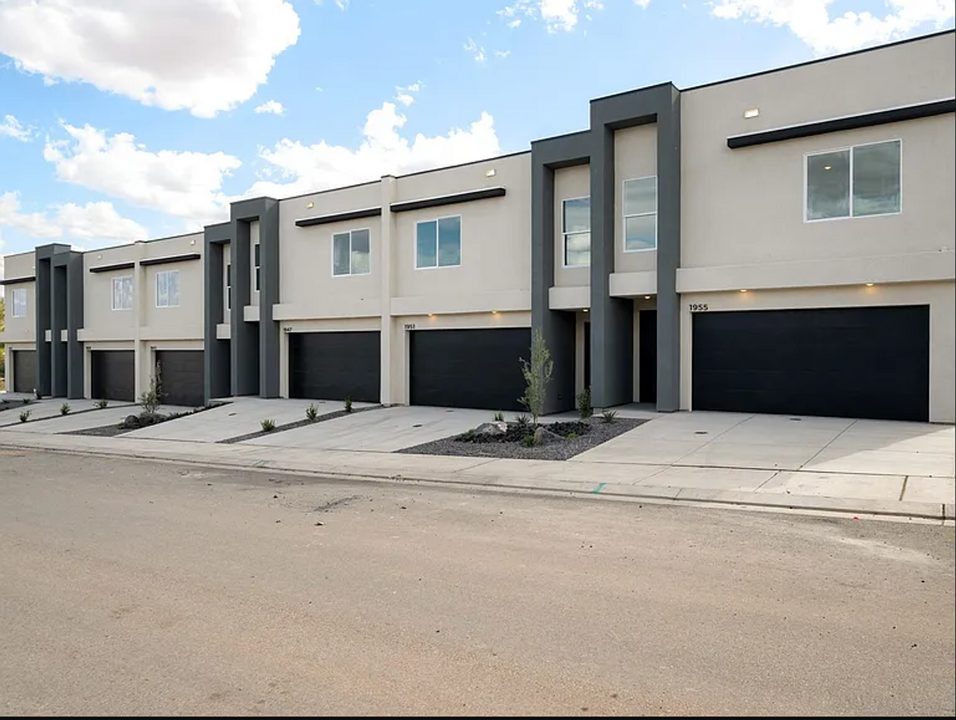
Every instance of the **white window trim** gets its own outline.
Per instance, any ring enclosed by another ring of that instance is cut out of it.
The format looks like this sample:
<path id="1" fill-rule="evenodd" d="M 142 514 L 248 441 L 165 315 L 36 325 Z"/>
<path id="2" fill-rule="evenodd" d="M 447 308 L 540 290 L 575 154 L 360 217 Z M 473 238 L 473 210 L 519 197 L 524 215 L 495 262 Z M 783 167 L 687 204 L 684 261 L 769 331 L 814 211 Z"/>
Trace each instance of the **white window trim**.
<path id="1" fill-rule="evenodd" d="M 413 266 L 415 270 L 437 270 L 460 267 L 463 265 L 464 229 L 463 217 L 460 213 L 456 215 L 445 215 L 437 217 L 418 220 L 415 221 L 413 252 Z M 459 219 L 459 263 L 455 265 L 438 265 L 438 231 L 437 224 L 441 219 L 457 218 Z M 418 256 L 417 252 L 418 244 L 417 230 L 420 223 L 436 222 L 436 265 L 422 267 L 418 266 Z"/>
<path id="2" fill-rule="evenodd" d="M 659 239 L 659 226 L 656 220 L 655 225 L 654 247 L 631 250 L 627 250 L 626 219 L 633 217 L 643 217 L 654 215 L 657 219 L 659 216 L 659 176 L 654 175 L 624 179 L 622 183 L 621 207 L 622 211 L 622 244 L 624 253 L 639 253 L 655 251 L 658 249 Z M 625 208 L 625 189 L 626 183 L 640 180 L 653 179 L 656 181 L 655 194 L 655 210 L 650 212 L 631 214 L 627 214 Z"/>
<path id="3" fill-rule="evenodd" d="M 28 314 L 27 305 L 27 293 L 26 288 L 14 288 L 11 293 L 11 318 L 26 318 Z M 18 296 L 22 296 L 22 305 L 21 312 L 17 312 L 18 303 L 16 299 Z"/>
<path id="4" fill-rule="evenodd" d="M 590 267 L 590 262 L 587 264 L 579 264 L 569 265 L 567 262 L 567 240 L 569 236 L 576 235 L 591 234 L 590 221 L 589 217 L 589 228 L 587 232 L 565 232 L 565 205 L 568 201 L 581 200 L 585 199 L 589 200 L 589 210 L 590 208 L 590 195 L 587 196 L 570 197 L 561 199 L 561 220 L 560 220 L 562 240 L 562 267 L 567 269 L 574 268 L 585 268 Z"/>
<path id="5" fill-rule="evenodd" d="M 805 153 L 803 160 L 803 220 L 805 224 L 840 221 L 866 218 L 889 217 L 902 214 L 903 210 L 904 167 L 903 158 L 903 138 L 888 138 L 883 140 L 861 143 Z M 900 148 L 900 163 L 899 167 L 900 185 L 900 197 L 899 210 L 895 212 L 883 213 L 859 216 L 853 214 L 853 161 L 855 148 L 884 144 L 898 141 Z M 808 164 L 811 157 L 842 151 L 849 151 L 849 214 L 841 217 L 808 219 L 808 201 L 809 197 L 808 178 Z"/>
<path id="6" fill-rule="evenodd" d="M 226 312 L 231 312 L 231 291 L 232 287 L 231 276 L 231 262 L 227 261 L 225 264 L 224 273 L 224 308 Z"/>
<path id="7" fill-rule="evenodd" d="M 261 266 L 262 254 L 261 243 L 252 243 L 252 251 L 251 262 L 252 276 L 251 280 L 252 292 L 256 293 L 260 293 L 261 277 Z M 259 264 L 256 263 L 256 248 L 259 248 Z"/>
<path id="8" fill-rule="evenodd" d="M 136 300 L 136 291 L 132 275 L 124 275 L 111 278 L 111 311 L 131 311 Z M 116 307 L 114 303 L 116 298 L 115 287 L 115 282 L 129 279 L 131 286 L 132 286 L 131 303 L 130 307 L 126 308 L 122 307 Z"/>
<path id="9" fill-rule="evenodd" d="M 372 246 L 371 230 L 370 227 L 362 227 L 339 232 L 335 232 L 331 233 L 330 250 L 331 274 L 335 278 L 359 277 L 372 274 L 371 252 Z M 361 232 L 366 230 L 369 234 L 369 272 L 361 273 L 352 272 L 352 234 L 356 232 Z M 334 239 L 336 235 L 344 235 L 349 234 L 349 273 L 335 274 L 335 250 Z M 416 239 L 416 249 L 417 247 L 417 237 Z"/>
<path id="10" fill-rule="evenodd" d="M 174 305 L 169 302 L 169 293 L 168 276 L 173 273 L 176 273 L 178 277 L 181 272 L 177 269 L 169 270 L 157 271 L 154 282 L 155 298 L 155 307 L 158 309 L 163 309 L 176 308 L 180 307 L 179 300 L 177 297 L 177 303 Z M 161 305 L 159 301 L 159 279 L 160 275 L 167 275 L 167 304 Z"/>

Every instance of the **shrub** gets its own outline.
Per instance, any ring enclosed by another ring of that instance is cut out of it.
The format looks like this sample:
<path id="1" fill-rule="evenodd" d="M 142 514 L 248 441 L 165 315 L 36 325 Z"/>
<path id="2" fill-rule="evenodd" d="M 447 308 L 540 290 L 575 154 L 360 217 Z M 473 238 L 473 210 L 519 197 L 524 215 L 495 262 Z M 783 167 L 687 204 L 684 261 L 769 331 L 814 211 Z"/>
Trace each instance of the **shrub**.
<path id="1" fill-rule="evenodd" d="M 71 408 L 69 404 L 67 403 L 63 403 L 60 408 L 60 414 L 64 416 L 67 415 L 71 412 Z"/>
<path id="2" fill-rule="evenodd" d="M 95 407 L 99 409 L 103 409 L 107 408 L 108 404 L 108 400 L 104 399 L 100 399 L 95 403 Z"/>
<path id="3" fill-rule="evenodd" d="M 533 424 L 537 426 L 539 417 L 544 414 L 548 386 L 553 372 L 553 361 L 542 332 L 539 328 L 534 330 L 532 337 L 532 344 L 530 350 L 530 360 L 520 359 L 525 383 L 525 393 L 519 400 L 531 415 Z"/>
<path id="4" fill-rule="evenodd" d="M 499 411 L 494 414 L 494 421 L 497 422 L 503 422 L 504 420 L 504 416 L 503 412 Z"/>
<path id="5" fill-rule="evenodd" d="M 576 396 L 577 407 L 580 419 L 589 419 L 593 414 L 593 408 L 590 388 L 586 388 Z"/>
<path id="6" fill-rule="evenodd" d="M 351 397 L 346 397 L 344 401 L 344 409 L 346 413 L 351 413 L 353 410 L 352 405 L 352 401 Z"/>
<path id="7" fill-rule="evenodd" d="M 313 402 L 305 411 L 307 421 L 313 422 L 317 419 L 318 415 L 318 409 Z"/>
<path id="8" fill-rule="evenodd" d="M 535 446 L 535 438 L 534 434 L 525 435 L 521 441 L 522 446 L 529 448 Z"/>
<path id="9" fill-rule="evenodd" d="M 261 428 L 263 432 L 270 432 L 274 431 L 276 427 L 276 422 L 272 419 L 265 419 L 261 421 Z"/>
<path id="10" fill-rule="evenodd" d="M 139 402 L 147 414 L 155 414 L 162 403 L 163 394 L 162 387 L 161 368 L 160 363 L 157 362 L 150 380 L 149 390 L 141 394 Z"/>
<path id="11" fill-rule="evenodd" d="M 576 439 L 578 436 L 578 434 L 574 432 L 569 432 L 565 437 L 570 440 L 572 439 Z"/>
<path id="12" fill-rule="evenodd" d="M 22 423 L 27 423 L 31 415 L 31 410 L 24 410 L 19 415 L 19 421 Z"/>
<path id="13" fill-rule="evenodd" d="M 527 414 L 522 414 L 517 416 L 516 421 L 518 425 L 523 427 L 530 424 L 530 419 Z"/>
<path id="14" fill-rule="evenodd" d="M 617 411 L 607 410 L 602 413 L 602 418 L 604 423 L 611 424 L 615 422 L 617 417 Z"/>

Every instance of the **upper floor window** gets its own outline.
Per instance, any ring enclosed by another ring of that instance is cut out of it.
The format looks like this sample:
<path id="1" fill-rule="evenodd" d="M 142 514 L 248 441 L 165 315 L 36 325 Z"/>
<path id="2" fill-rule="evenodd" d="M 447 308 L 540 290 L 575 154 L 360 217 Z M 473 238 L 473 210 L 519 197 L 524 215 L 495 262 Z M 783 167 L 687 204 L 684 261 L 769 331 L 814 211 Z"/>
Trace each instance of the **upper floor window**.
<path id="1" fill-rule="evenodd" d="M 333 275 L 337 276 L 360 275 L 368 274 L 370 270 L 370 232 L 367 228 L 333 235 L 332 251 Z"/>
<path id="2" fill-rule="evenodd" d="M 255 292 L 259 292 L 260 288 L 260 277 L 261 269 L 260 250 L 260 246 L 257 242 L 254 246 L 254 269 L 253 288 Z"/>
<path id="3" fill-rule="evenodd" d="M 894 140 L 806 155 L 806 192 L 805 219 L 809 221 L 901 213 L 901 140 Z"/>
<path id="4" fill-rule="evenodd" d="M 623 186 L 624 252 L 635 252 L 656 249 L 657 241 L 657 177 L 645 177 L 635 179 L 625 180 Z"/>
<path id="5" fill-rule="evenodd" d="M 156 277 L 156 307 L 160 308 L 179 307 L 179 270 L 170 270 L 166 271 L 157 272 Z"/>
<path id="6" fill-rule="evenodd" d="M 131 275 L 115 277 L 112 280 L 112 310 L 130 310 L 133 306 L 133 279 Z"/>
<path id="7" fill-rule="evenodd" d="M 416 223 L 416 268 L 420 269 L 442 267 L 453 267 L 461 265 L 461 216 L 452 216 Z"/>
<path id="8" fill-rule="evenodd" d="M 564 248 L 564 265 L 568 267 L 586 266 L 590 265 L 590 197 L 584 197 L 562 200 L 562 229 Z"/>
<path id="9" fill-rule="evenodd" d="M 226 310 L 231 310 L 232 288 L 232 282 L 231 263 L 226 263 L 225 284 L 226 306 Z"/>
<path id="10" fill-rule="evenodd" d="M 26 288 L 16 288 L 12 290 L 12 318 L 25 318 L 27 315 L 27 292 Z"/>

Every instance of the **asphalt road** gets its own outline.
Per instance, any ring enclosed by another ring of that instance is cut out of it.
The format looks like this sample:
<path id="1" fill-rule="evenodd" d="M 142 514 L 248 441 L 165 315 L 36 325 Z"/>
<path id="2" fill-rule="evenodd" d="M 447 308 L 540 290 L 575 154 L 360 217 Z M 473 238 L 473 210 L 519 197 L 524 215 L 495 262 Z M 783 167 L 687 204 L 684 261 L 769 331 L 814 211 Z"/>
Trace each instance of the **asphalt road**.
<path id="1" fill-rule="evenodd" d="M 768 714 L 954 714 L 954 530 L 950 527 L 556 498 L 334 481 L 125 461 L 0 451 L 0 714 L 560 714 L 581 715 Z"/>

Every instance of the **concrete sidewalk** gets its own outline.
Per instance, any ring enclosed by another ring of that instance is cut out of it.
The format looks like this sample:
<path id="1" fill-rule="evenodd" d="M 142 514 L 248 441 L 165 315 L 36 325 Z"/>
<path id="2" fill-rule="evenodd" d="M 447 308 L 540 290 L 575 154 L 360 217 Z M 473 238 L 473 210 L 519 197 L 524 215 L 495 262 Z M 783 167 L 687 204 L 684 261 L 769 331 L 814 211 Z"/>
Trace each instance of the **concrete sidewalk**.
<path id="1" fill-rule="evenodd" d="M 622 497 L 660 502 L 707 502 L 739 507 L 746 506 L 944 520 L 954 519 L 954 480 L 949 477 L 844 474 L 794 470 L 784 471 L 684 465 L 572 461 L 562 462 L 456 457 L 260 446 L 248 444 L 221 444 L 135 439 L 130 437 L 44 436 L 9 429 L 0 435 L 0 446 L 104 455 L 300 473 L 332 477 L 447 483 L 503 489 L 520 489 L 604 497 Z"/>

